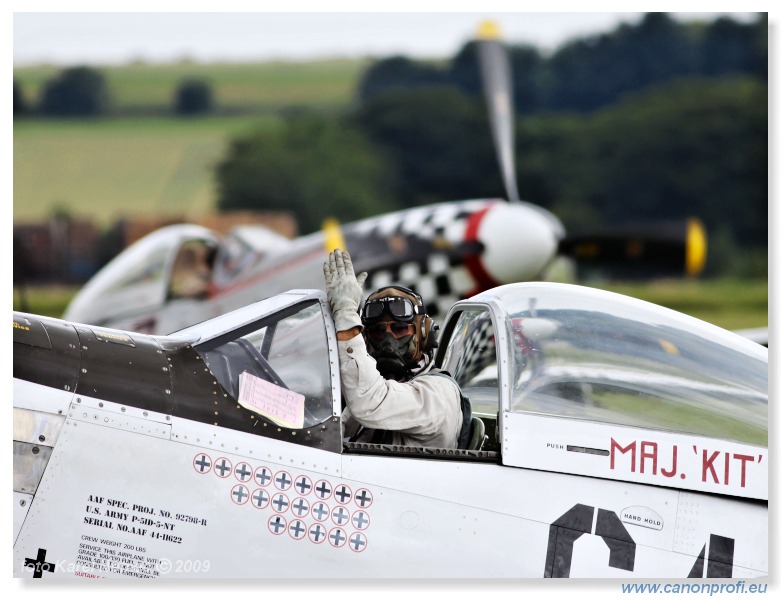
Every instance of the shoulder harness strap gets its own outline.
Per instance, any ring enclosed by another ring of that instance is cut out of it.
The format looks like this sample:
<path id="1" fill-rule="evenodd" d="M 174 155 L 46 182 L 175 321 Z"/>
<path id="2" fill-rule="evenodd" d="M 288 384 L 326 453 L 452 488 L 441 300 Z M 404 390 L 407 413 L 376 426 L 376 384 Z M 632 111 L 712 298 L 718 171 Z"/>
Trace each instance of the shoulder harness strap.
<path id="1" fill-rule="evenodd" d="M 458 449 L 466 449 L 469 445 L 471 430 L 472 413 L 471 404 L 469 397 L 465 395 L 456 381 L 447 371 L 436 369 L 431 369 L 426 375 L 438 375 L 450 379 L 456 386 L 459 391 L 461 400 L 462 424 L 458 439 Z"/>

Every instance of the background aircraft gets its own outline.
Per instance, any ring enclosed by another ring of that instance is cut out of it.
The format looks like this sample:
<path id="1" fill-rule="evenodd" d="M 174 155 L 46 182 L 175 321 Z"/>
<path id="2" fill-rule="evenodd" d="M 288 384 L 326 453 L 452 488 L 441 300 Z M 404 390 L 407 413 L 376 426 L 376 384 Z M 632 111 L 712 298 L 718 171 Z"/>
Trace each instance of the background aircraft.
<path id="1" fill-rule="evenodd" d="M 357 270 L 368 271 L 367 290 L 394 283 L 413 288 L 425 298 L 430 315 L 442 316 L 455 301 L 504 283 L 543 279 L 557 257 L 567 256 L 585 264 L 622 267 L 625 271 L 698 274 L 704 266 L 706 250 L 705 233 L 698 220 L 662 225 L 646 224 L 638 229 L 611 229 L 568 238 L 560 221 L 551 212 L 519 200 L 514 168 L 512 103 L 508 59 L 493 24 L 482 25 L 478 47 L 494 142 L 508 200 L 488 199 L 442 203 L 388 214 L 347 224 L 327 224 L 323 231 L 289 241 L 260 226 L 239 227 L 223 238 L 205 229 L 187 225 L 166 227 L 144 238 L 114 259 L 85 286 L 66 310 L 65 319 L 152 333 L 167 333 L 293 287 L 322 287 L 321 266 L 328 251 L 336 246 L 349 249 Z"/>
<path id="2" fill-rule="evenodd" d="M 334 325 L 322 290 L 296 290 L 265 299 L 169 336 L 152 336 L 14 313 L 14 576 L 18 578 L 392 578 L 623 578 L 737 578 L 768 576 L 767 349 L 715 326 L 645 302 L 585 287 L 548 283 L 521 283 L 496 288 L 454 305 L 444 323 L 436 364 L 450 371 L 470 397 L 474 414 L 472 442 L 464 449 L 406 448 L 344 441 L 340 425 L 341 397 Z"/>

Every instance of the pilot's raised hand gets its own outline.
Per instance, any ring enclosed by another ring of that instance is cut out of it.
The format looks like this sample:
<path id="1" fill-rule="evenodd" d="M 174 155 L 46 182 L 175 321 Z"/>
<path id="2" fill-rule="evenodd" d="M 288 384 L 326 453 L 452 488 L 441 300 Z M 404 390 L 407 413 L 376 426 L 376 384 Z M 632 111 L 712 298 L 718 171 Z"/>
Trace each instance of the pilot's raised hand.
<path id="1" fill-rule="evenodd" d="M 367 276 L 366 271 L 356 277 L 351 258 L 348 252 L 337 249 L 330 253 L 323 267 L 325 279 L 327 297 L 331 308 L 337 332 L 346 331 L 356 327 L 362 328 L 359 310 L 363 295 L 363 286 Z"/>

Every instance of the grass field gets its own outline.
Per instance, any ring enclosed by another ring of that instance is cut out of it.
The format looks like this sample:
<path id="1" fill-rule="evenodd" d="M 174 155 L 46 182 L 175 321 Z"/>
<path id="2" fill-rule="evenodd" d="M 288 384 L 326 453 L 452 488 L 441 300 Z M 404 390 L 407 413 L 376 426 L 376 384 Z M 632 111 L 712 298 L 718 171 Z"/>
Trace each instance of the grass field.
<path id="1" fill-rule="evenodd" d="M 282 110 L 297 107 L 327 111 L 347 108 L 355 99 L 355 89 L 368 60 L 335 60 L 300 63 L 217 64 L 129 65 L 103 69 L 113 100 L 113 116 L 100 119 L 15 119 L 14 124 L 14 223 L 44 220 L 56 210 L 64 209 L 74 216 L 87 216 L 106 226 L 119 217 L 158 215 L 191 218 L 215 210 L 214 166 L 223 158 L 230 139 L 255 128 L 273 126 Z M 215 93 L 216 111 L 212 117 L 178 118 L 172 111 L 173 94 L 179 82 L 188 78 L 202 78 L 210 82 Z M 45 66 L 14 69 L 14 76 L 29 103 L 35 105 L 42 85 L 57 74 L 57 68 Z"/>
<path id="2" fill-rule="evenodd" d="M 192 119 L 142 117 L 89 121 L 55 120 L 17 120 L 14 125 L 14 223 L 44 220 L 57 208 L 64 208 L 74 216 L 90 218 L 105 226 L 119 217 L 159 215 L 190 218 L 214 211 L 216 198 L 214 167 L 222 159 L 231 138 L 258 128 L 273 127 L 279 118 L 271 114 L 263 116 L 215 117 Z"/>

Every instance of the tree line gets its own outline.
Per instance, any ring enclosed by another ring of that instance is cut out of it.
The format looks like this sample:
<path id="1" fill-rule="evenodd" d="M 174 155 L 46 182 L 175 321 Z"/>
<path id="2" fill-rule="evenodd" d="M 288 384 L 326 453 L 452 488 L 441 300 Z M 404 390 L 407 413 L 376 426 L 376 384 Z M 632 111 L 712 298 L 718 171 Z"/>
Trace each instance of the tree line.
<path id="1" fill-rule="evenodd" d="M 613 32 L 572 40 L 548 57 L 532 45 L 509 46 L 508 53 L 514 87 L 513 92 L 516 111 L 526 116 L 547 111 L 566 111 L 589 112 L 613 103 L 625 94 L 683 77 L 716 77 L 745 74 L 767 81 L 767 13 L 760 14 L 755 23 L 741 23 L 724 16 L 709 24 L 677 22 L 664 13 L 649 13 L 636 25 L 621 25 Z M 433 64 L 397 56 L 377 62 L 367 73 L 359 89 L 361 100 L 368 100 L 394 89 L 415 89 L 425 86 L 453 86 L 472 98 L 482 94 L 475 41 L 465 44 L 448 65 Z"/>
<path id="2" fill-rule="evenodd" d="M 39 100 L 33 101 L 25 96 L 23 89 L 16 79 L 13 83 L 13 117 L 19 118 L 37 115 L 53 117 L 97 117 L 110 115 L 112 107 L 110 90 L 104 74 L 100 70 L 87 66 L 77 66 L 64 69 L 43 84 Z M 172 110 L 179 115 L 193 115 L 211 113 L 215 106 L 213 87 L 206 81 L 201 79 L 185 79 L 178 84 L 172 94 Z"/>
<path id="3" fill-rule="evenodd" d="M 680 24 L 662 13 L 650 13 L 636 25 L 621 25 L 614 32 L 570 42 L 546 59 L 534 47 L 511 47 L 516 112 L 516 168 L 521 198 L 554 211 L 570 232 L 601 225 L 696 216 L 705 223 L 711 242 L 708 272 L 759 275 L 767 272 L 768 155 L 767 15 L 745 25 L 725 18 L 706 25 Z M 221 209 L 287 209 L 295 212 L 302 231 L 314 231 L 328 215 L 349 221 L 381 212 L 447 200 L 505 196 L 482 98 L 474 44 L 469 42 L 448 63 L 436 65 L 399 56 L 380 60 L 368 69 L 359 85 L 357 107 L 342 115 L 290 114 L 281 128 L 235 139 L 216 171 Z"/>

